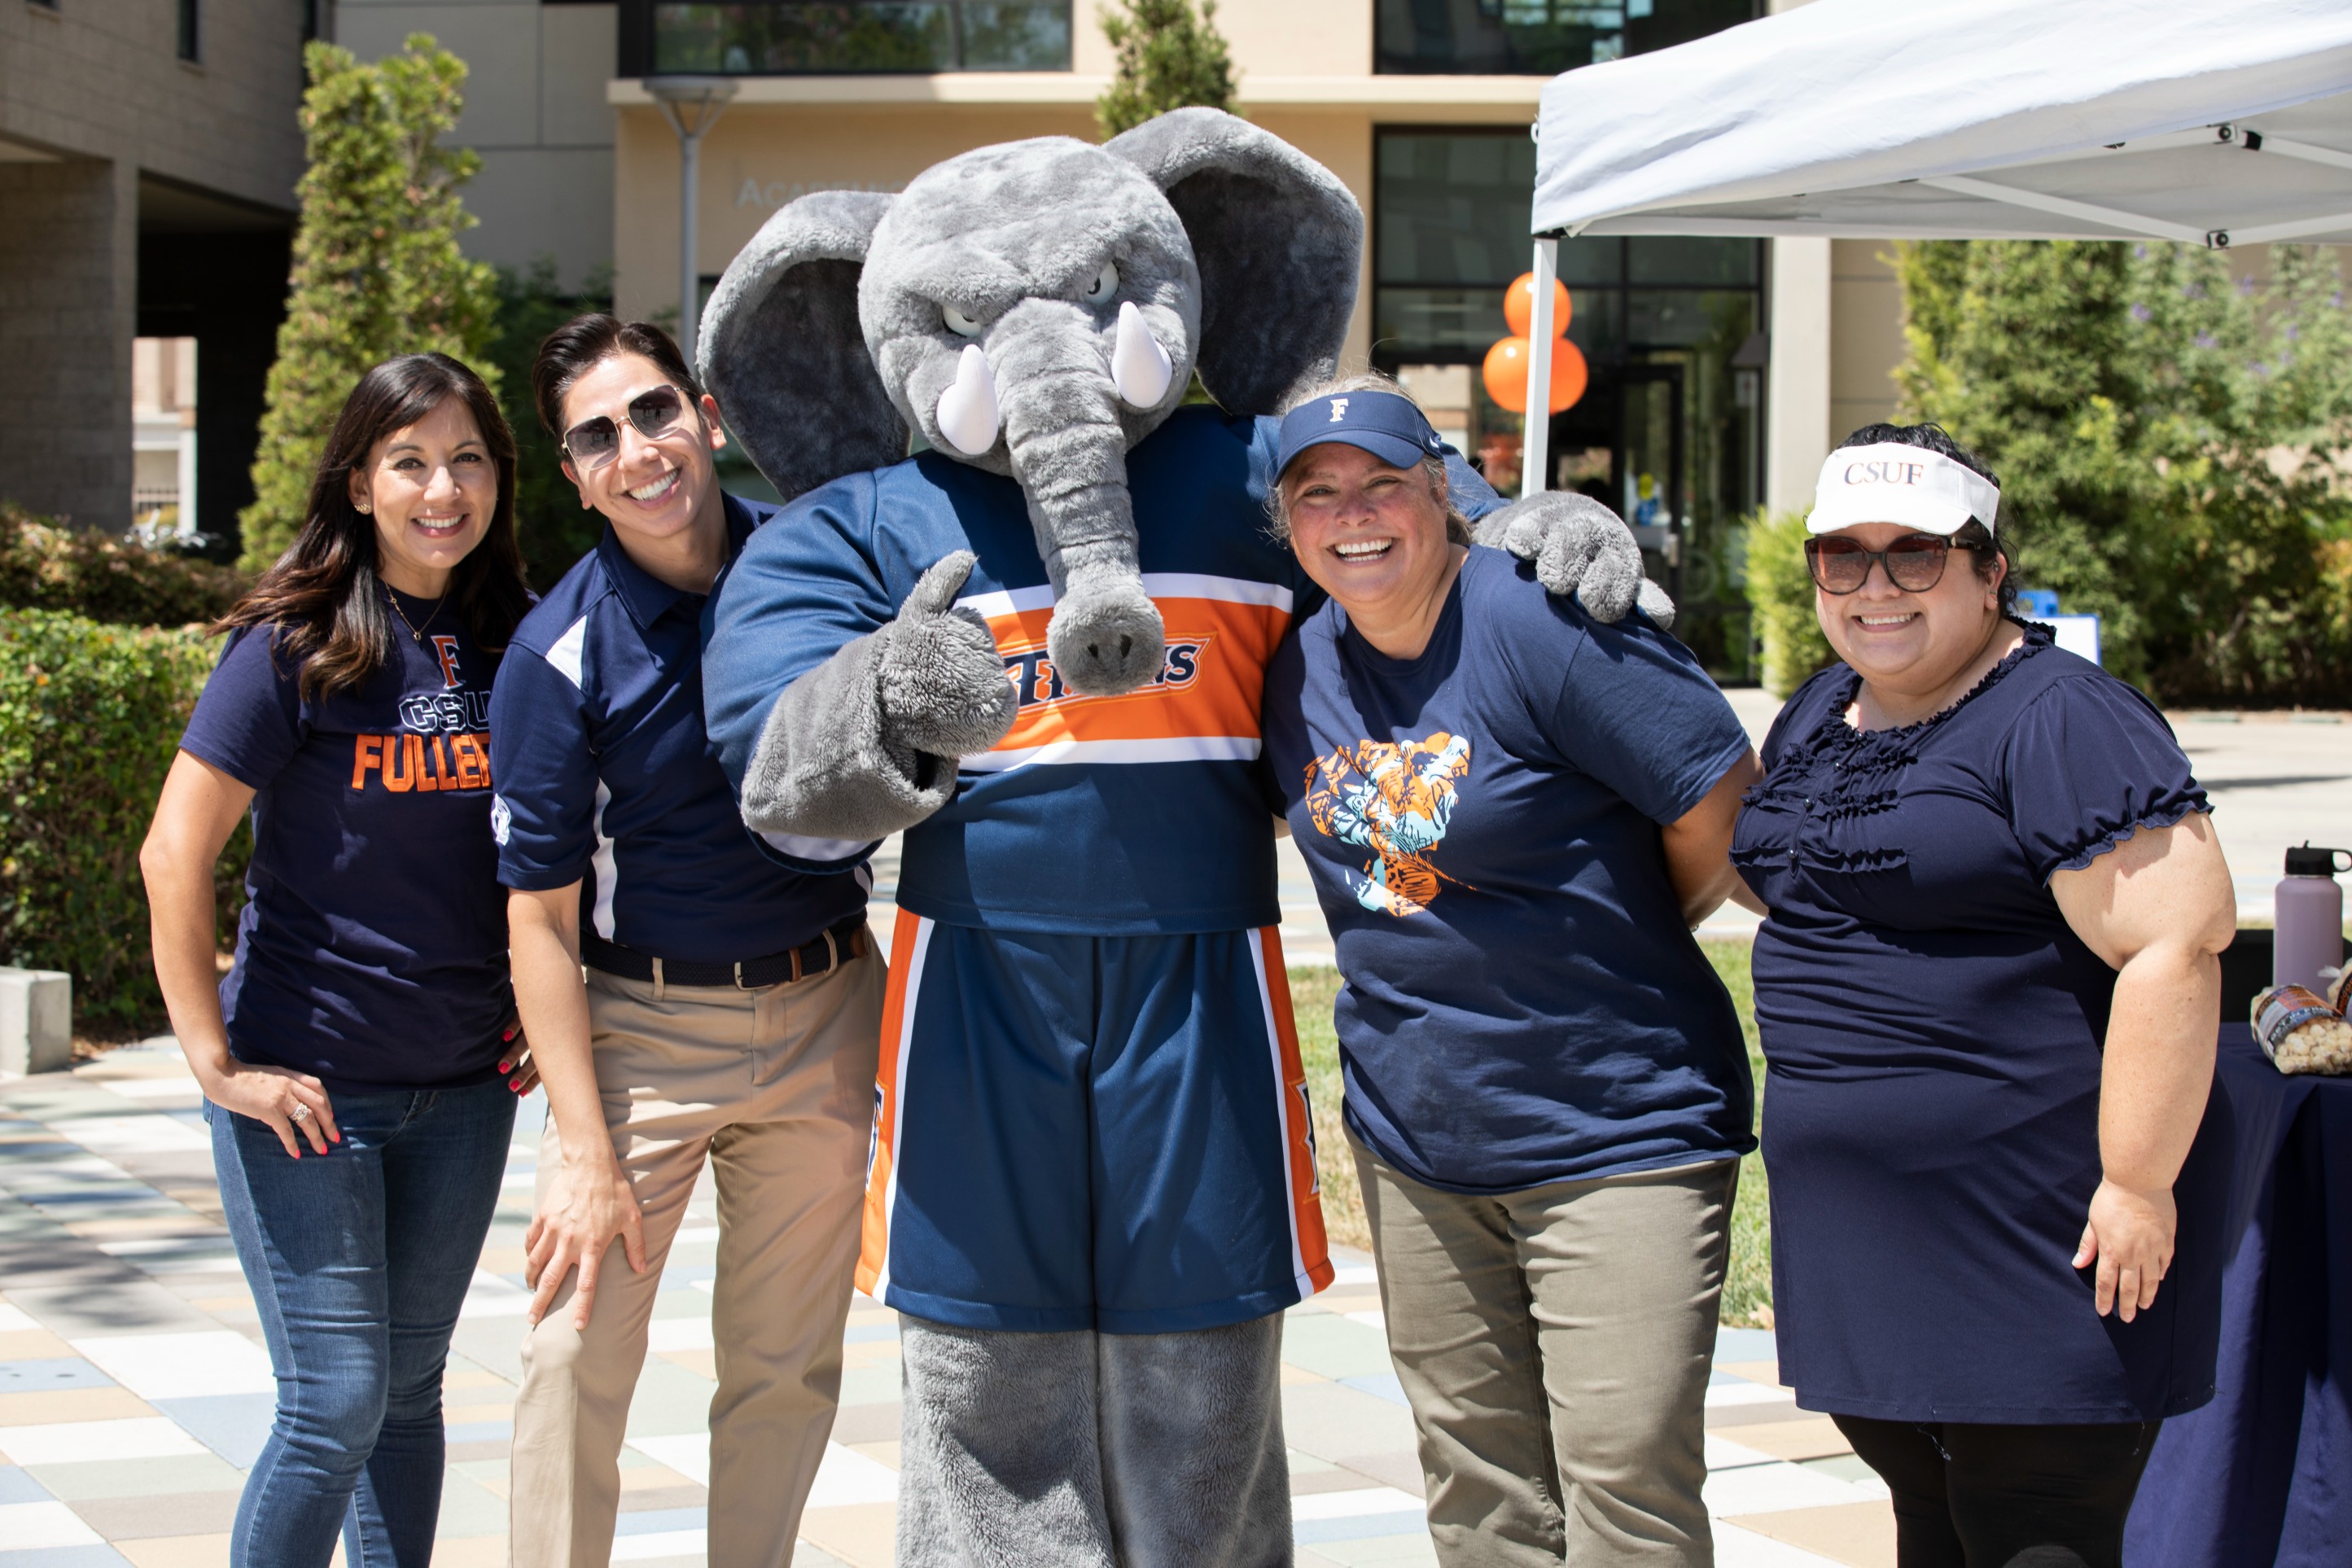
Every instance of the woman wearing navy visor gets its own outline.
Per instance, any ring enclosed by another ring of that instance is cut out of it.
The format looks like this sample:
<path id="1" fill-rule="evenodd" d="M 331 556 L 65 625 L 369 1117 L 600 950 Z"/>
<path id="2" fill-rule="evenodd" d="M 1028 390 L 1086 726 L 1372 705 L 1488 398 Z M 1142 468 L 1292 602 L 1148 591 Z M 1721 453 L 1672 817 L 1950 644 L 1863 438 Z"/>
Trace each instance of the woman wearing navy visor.
<path id="1" fill-rule="evenodd" d="M 1268 671 L 1265 776 L 1309 865 L 1346 982 L 1337 1007 L 1348 1128 L 1371 1225 L 1391 1354 L 1418 1425 L 1432 1536 L 1444 1563 L 1707 1564 L 1713 1553 L 1704 1502 L 1703 1413 L 1739 1154 L 1753 1145 L 1747 1060 L 1733 1005 L 1689 932 L 1733 885 L 1727 852 L 1739 793 L 1757 774 L 1753 753 L 1728 704 L 1688 653 L 1644 616 L 1606 626 L 1546 592 L 1513 556 L 1475 545 L 1449 500 L 1436 437 L 1419 408 L 1385 377 L 1353 377 L 1310 392 L 1284 417 L 1269 510 L 1328 603 L 1293 629 Z"/>
<path id="2" fill-rule="evenodd" d="M 1825 1411 L 1893 1490 L 1902 1568 L 2119 1563 L 2124 1522 L 2159 1422 L 2210 1398 L 2215 1363 L 2226 1112 L 2207 1118 L 2219 997 L 2218 952 L 2232 937 L 2235 904 L 2203 793 L 2163 718 L 2138 692 L 2016 618 L 1993 477 L 1937 426 L 1861 429 L 1822 466 L 1807 549 L 1822 627 L 1840 659 L 1791 697 L 1765 742 L 1766 778 L 1741 810 L 1735 847 L 1743 904 L 1768 914 L 1753 952 L 1756 1007 L 1769 1074 L 1763 1136 L 1771 1184 L 1779 1369 L 1803 1408 Z"/>
<path id="3" fill-rule="evenodd" d="M 446 1351 L 498 1196 L 514 1115 L 506 933 L 491 830 L 487 699 L 500 655 L 529 602 L 512 521 L 516 445 L 488 387 L 455 359 L 421 353 L 385 361 L 361 378 L 328 437 L 296 542 L 221 623 L 232 635 L 188 724 L 142 851 L 157 972 L 176 1035 L 205 1094 L 225 1215 L 259 1312 L 279 1392 L 276 1421 L 244 1488 L 228 1553 L 237 1568 L 324 1568 L 341 1533 L 349 1561 L 423 1568 L 431 1556 L 445 1468 L 441 1383 Z M 254 845 L 231 973 L 216 980 L 213 868 L 232 829 L 250 809 Z"/>

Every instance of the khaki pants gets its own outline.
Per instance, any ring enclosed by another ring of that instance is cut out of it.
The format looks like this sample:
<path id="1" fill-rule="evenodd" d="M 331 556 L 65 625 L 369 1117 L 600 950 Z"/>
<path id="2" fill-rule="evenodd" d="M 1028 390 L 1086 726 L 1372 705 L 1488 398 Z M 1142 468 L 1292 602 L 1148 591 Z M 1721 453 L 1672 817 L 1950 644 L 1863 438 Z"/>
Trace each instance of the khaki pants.
<path id="1" fill-rule="evenodd" d="M 516 1401 L 512 1450 L 512 1563 L 535 1568 L 600 1568 L 609 1561 L 619 1498 L 618 1458 L 663 1267 L 707 1155 L 715 1173 L 719 1229 L 712 1319 L 719 1389 L 711 1404 L 708 1556 L 711 1568 L 782 1568 L 791 1561 L 797 1525 L 834 1422 L 873 1110 L 884 965 L 869 952 L 813 980 L 751 991 L 635 983 L 591 970 L 588 980 L 594 1064 L 614 1146 L 642 1208 L 648 1269 L 635 1275 L 616 1241 L 604 1258 L 589 1328 L 573 1330 L 569 1281 L 523 1345 L 524 1381 Z M 541 1195 L 560 1163 L 553 1120 L 543 1132 L 539 1173 Z"/>
<path id="2" fill-rule="evenodd" d="M 1433 1541 L 1444 1568 L 1571 1563 L 1580 1567 L 1706 1568 L 1714 1560 L 1705 1505 L 1704 1411 L 1738 1165 L 1736 1160 L 1478 1197 L 1436 1190 L 1394 1171 L 1355 1144 L 1393 1364 L 1416 1419 Z"/>

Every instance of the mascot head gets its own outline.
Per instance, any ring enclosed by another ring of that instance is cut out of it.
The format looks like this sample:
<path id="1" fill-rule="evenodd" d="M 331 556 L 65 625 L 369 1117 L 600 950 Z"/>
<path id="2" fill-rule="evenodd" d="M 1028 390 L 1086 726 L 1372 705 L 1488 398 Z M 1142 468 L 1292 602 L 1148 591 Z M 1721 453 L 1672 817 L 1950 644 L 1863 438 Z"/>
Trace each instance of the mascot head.
<path id="1" fill-rule="evenodd" d="M 1354 305 L 1363 228 L 1360 208 L 1336 176 L 1272 135 L 1213 109 L 1172 111 L 1098 146 L 1055 136 L 976 149 L 929 168 L 898 194 L 819 192 L 779 210 L 728 268 L 710 303 L 700 338 L 700 373 L 760 469 L 787 499 L 840 476 L 900 461 L 913 429 L 939 451 L 1019 483 L 1056 600 L 1048 648 L 1069 687 L 1097 696 L 1135 689 L 1162 667 L 1162 626 L 1140 580 L 1125 456 L 1181 403 L 1192 375 L 1230 413 L 1276 413 L 1291 388 L 1332 369 Z"/>

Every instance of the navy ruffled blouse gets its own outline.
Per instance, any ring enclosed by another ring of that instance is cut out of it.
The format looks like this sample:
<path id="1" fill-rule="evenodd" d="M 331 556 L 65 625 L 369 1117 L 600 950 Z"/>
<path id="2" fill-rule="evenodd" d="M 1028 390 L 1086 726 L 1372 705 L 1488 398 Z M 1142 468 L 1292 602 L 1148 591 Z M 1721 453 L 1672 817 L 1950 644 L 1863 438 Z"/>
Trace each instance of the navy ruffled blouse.
<path id="1" fill-rule="evenodd" d="M 2140 693 L 2027 626 L 2023 643 L 1958 704 L 1917 725 L 1864 732 L 1844 721 L 1859 679 L 1843 664 L 1814 677 L 1786 704 L 1764 746 L 1767 777 L 1748 795 L 1734 837 L 1734 864 L 1770 910 L 1753 951 L 1756 1009 L 1768 1066 L 1762 1145 L 1769 1176 L 1780 1369 L 1804 1408 L 1889 1419 L 2062 1424 L 2160 1419 L 2210 1399 L 2218 1332 L 2221 1205 L 2226 1196 L 2227 1112 L 2211 1110 L 2175 1190 L 2180 1211 L 2176 1260 L 2153 1308 L 2127 1324 L 2095 1312 L 2091 1272 L 2070 1266 L 2100 1173 L 2096 1121 L 2102 1049 L 2116 976 L 2068 928 L 2047 885 L 2053 872 L 2082 868 L 2141 826 L 2167 826 L 2210 806 L 2168 724 Z"/>

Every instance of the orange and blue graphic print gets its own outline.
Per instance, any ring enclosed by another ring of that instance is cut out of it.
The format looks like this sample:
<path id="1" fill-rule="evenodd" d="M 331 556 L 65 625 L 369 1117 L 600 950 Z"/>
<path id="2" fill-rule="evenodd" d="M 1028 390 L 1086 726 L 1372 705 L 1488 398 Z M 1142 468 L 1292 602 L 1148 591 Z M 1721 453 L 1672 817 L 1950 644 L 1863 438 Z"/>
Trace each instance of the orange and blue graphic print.
<path id="1" fill-rule="evenodd" d="M 1444 838 L 1457 798 L 1454 781 L 1469 773 L 1469 739 L 1439 731 L 1422 740 L 1389 743 L 1365 740 L 1314 759 L 1306 768 L 1306 805 L 1316 827 L 1325 836 L 1374 852 L 1360 870 L 1346 873 L 1351 892 L 1365 910 L 1402 917 L 1423 910 L 1448 879 L 1429 858 Z"/>

